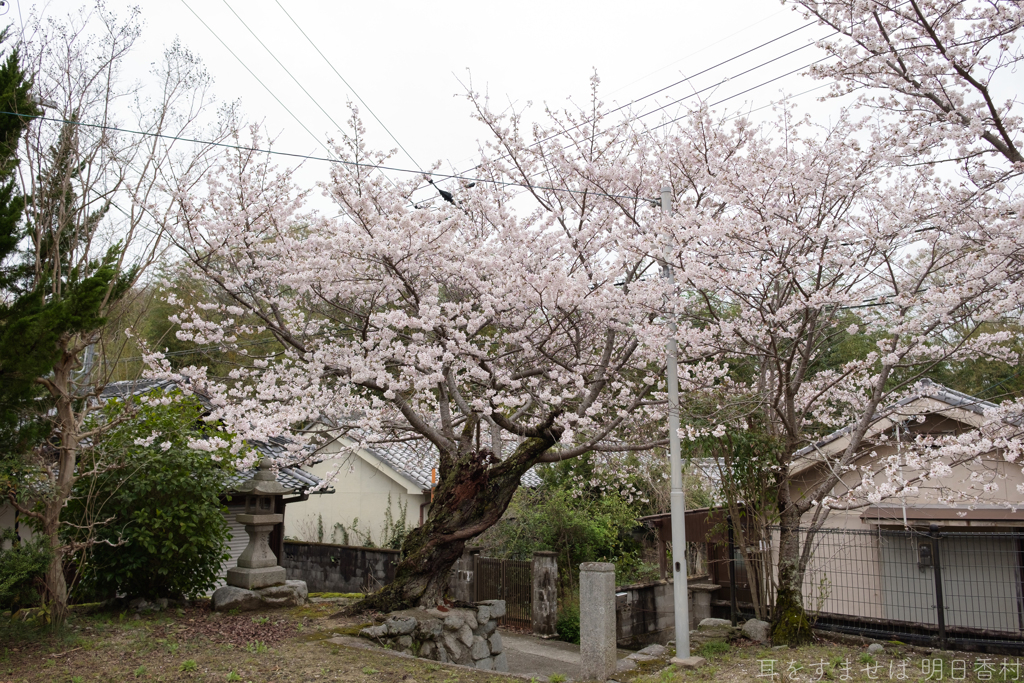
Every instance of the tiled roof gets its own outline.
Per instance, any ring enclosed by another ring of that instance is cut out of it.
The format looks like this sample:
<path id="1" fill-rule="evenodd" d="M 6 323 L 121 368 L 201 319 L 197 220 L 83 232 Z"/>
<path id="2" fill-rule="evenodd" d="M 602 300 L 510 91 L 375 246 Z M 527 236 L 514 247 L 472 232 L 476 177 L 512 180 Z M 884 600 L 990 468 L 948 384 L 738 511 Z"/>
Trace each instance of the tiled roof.
<path id="1" fill-rule="evenodd" d="M 921 381 L 922 391 L 911 395 L 897 402 L 878 410 L 872 417 L 872 423 L 888 416 L 903 407 L 923 398 L 932 398 L 951 406 L 979 414 L 984 414 L 985 410 L 997 407 L 996 404 L 956 391 L 927 379 Z M 854 422 L 829 434 L 818 441 L 796 452 L 794 456 L 805 456 L 840 438 L 845 435 L 853 432 L 858 423 Z"/>
<path id="2" fill-rule="evenodd" d="M 413 480 L 424 489 L 432 488 L 431 477 L 432 470 L 438 467 L 438 452 L 435 446 L 425 441 L 413 441 L 411 442 L 398 442 L 378 443 L 365 447 L 371 454 L 390 465 L 395 470 Z M 534 469 L 530 469 L 521 477 L 521 485 L 532 488 L 540 486 L 542 482 Z M 505 451 L 507 456 L 512 450 L 507 443 Z"/>
<path id="3" fill-rule="evenodd" d="M 431 471 L 438 466 L 438 452 L 430 442 L 422 441 L 374 443 L 366 448 L 369 452 L 424 489 L 431 488 Z M 169 390 L 177 385 L 171 380 L 140 380 L 113 383 L 107 386 L 102 393 L 103 397 L 139 396 L 155 389 Z M 279 460 L 286 455 L 286 440 L 280 437 L 274 437 L 265 442 L 250 442 L 253 447 L 275 460 Z M 539 477 L 532 468 L 524 474 L 521 480 L 522 485 L 533 488 L 542 484 Z M 212 409 L 209 399 L 196 391 L 195 396 L 206 407 Z M 510 455 L 516 444 L 508 441 L 505 445 L 505 455 Z M 301 470 L 295 470 L 319 482 L 315 476 Z M 279 475 L 280 482 L 287 482 Z M 282 473 L 289 468 L 281 468 Z M 246 480 L 247 476 L 236 483 Z"/>

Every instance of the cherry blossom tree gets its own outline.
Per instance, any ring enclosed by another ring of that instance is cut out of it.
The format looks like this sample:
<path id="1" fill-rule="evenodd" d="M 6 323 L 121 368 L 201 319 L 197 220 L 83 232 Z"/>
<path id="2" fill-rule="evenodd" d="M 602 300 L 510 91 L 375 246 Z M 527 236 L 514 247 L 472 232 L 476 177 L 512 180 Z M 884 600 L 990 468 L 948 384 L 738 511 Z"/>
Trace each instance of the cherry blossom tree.
<path id="1" fill-rule="evenodd" d="M 342 211 L 336 219 L 304 212 L 304 196 L 258 152 L 238 152 L 206 183 L 207 193 L 183 197 L 176 236 L 192 273 L 217 285 L 220 303 L 185 307 L 179 318 L 182 339 L 239 349 L 253 360 L 224 378 L 210 378 L 202 367 L 179 371 L 216 398 L 217 416 L 245 439 L 287 434 L 316 421 L 317 437 L 346 435 L 366 445 L 388 440 L 423 442 L 439 454 L 438 482 L 427 521 L 407 537 L 395 580 L 362 605 L 387 610 L 419 604 L 433 606 L 444 600 L 450 568 L 468 541 L 498 521 L 528 468 L 593 452 L 643 450 L 666 440 L 637 430 L 632 419 L 665 403 L 655 395 L 664 347 L 648 347 L 638 332 L 652 323 L 661 291 L 642 282 L 657 277 L 657 263 L 644 250 L 646 227 L 657 215 L 642 139 L 617 126 L 604 133 L 601 119 L 573 129 L 585 113 L 557 115 L 525 139 L 520 114 L 497 116 L 475 98 L 478 117 L 494 135 L 477 172 L 484 180 L 471 187 L 451 187 L 451 199 L 413 203 L 409 198 L 425 179 L 417 177 L 390 182 L 375 169 L 387 157 L 366 150 L 358 118 L 335 149 L 338 160 L 324 189 Z M 244 335 L 271 332 L 285 350 L 270 357 L 244 345 Z M 570 127 L 573 144 L 557 138 L 534 144 Z M 313 436 L 296 439 L 294 457 Z"/>

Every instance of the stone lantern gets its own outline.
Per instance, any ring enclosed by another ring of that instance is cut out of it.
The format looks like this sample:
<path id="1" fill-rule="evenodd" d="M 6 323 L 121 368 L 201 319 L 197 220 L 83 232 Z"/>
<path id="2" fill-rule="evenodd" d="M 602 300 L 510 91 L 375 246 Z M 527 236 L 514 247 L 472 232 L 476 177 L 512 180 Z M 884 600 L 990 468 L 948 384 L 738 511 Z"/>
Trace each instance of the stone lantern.
<path id="1" fill-rule="evenodd" d="M 269 538 L 274 526 L 283 522 L 283 515 L 275 513 L 277 499 L 293 490 L 278 483 L 272 471 L 269 459 L 264 458 L 260 463 L 257 474 L 237 488 L 238 493 L 245 496 L 245 512 L 236 515 L 236 520 L 244 525 L 249 538 L 248 544 L 237 560 L 237 566 L 228 570 L 226 580 L 228 585 L 250 590 L 284 584 L 286 579 L 285 569 L 278 565 L 278 559 L 270 547 Z"/>

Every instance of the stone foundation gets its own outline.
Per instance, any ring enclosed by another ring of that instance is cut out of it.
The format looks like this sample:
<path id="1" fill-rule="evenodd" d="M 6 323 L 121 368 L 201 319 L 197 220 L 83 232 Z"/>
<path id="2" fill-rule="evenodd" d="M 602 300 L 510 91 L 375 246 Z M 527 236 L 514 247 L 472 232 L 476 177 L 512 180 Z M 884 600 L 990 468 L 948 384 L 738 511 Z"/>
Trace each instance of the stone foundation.
<path id="1" fill-rule="evenodd" d="M 392 613 L 383 624 L 362 629 L 359 635 L 401 652 L 445 663 L 453 663 L 471 666 L 479 669 L 507 672 L 508 668 L 500 633 L 497 632 L 498 619 L 505 615 L 505 600 L 489 600 L 476 603 L 473 609 L 454 608 L 444 612 L 437 609 L 423 610 L 406 610 Z"/>
<path id="2" fill-rule="evenodd" d="M 283 584 L 254 590 L 250 590 L 234 586 L 222 586 L 214 592 L 211 601 L 214 611 L 251 611 L 269 608 L 300 606 L 304 604 L 308 594 L 306 585 L 304 581 L 287 580 Z"/>

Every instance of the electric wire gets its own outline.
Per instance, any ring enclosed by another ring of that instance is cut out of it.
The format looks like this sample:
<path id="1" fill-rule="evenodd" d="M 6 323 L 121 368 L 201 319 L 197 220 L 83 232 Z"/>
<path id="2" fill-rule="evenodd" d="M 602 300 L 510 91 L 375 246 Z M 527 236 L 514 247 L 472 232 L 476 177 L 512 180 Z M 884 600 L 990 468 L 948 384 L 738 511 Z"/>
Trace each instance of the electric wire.
<path id="1" fill-rule="evenodd" d="M 779 40 L 818 24 L 811 22 L 762 43 L 741 53 L 728 58 L 689 76 L 633 100 L 625 104 L 603 112 L 600 116 L 605 117 L 631 107 L 635 104 L 696 78 L 774 43 Z M 533 147 L 570 132 L 590 123 L 596 119 L 587 119 L 569 128 L 531 143 L 528 147 Z M 746 71 L 726 78 L 717 85 L 755 70 L 792 53 L 790 52 Z M 693 93 L 666 106 L 677 103 L 697 93 Z M 814 44 L 809 43 L 797 49 L 794 52 Z M 831 37 L 835 32 L 818 40 Z M 652 111 L 659 111 L 665 107 L 661 107 Z M 468 169 L 462 173 L 468 172 L 473 169 Z"/>
<path id="2" fill-rule="evenodd" d="M 181 0 L 186 7 L 221 44 L 250 74 L 292 118 L 326 151 L 329 156 L 331 154 L 330 150 L 320 140 L 281 100 L 256 74 L 220 37 L 191 7 L 186 0 Z M 192 142 L 198 142 L 193 139 Z"/>
<path id="3" fill-rule="evenodd" d="M 809 47 L 838 33 L 834 32 L 816 40 L 756 65 L 744 71 L 724 78 L 716 83 L 690 93 L 667 104 L 637 116 L 638 120 L 646 117 L 710 90 L 715 89 L 730 81 L 758 70 L 777 61 Z M 608 116 L 670 88 L 679 85 L 777 41 L 782 38 L 817 24 L 809 23 L 801 27 L 766 42 L 681 80 L 634 100 L 629 103 L 604 112 L 601 116 Z M 735 97 L 752 91 L 819 63 L 823 59 L 819 59 L 804 66 L 763 82 L 742 92 L 714 103 L 719 104 Z M 553 139 L 567 134 L 595 120 L 589 119 L 529 144 L 527 148 L 535 147 Z M 463 175 L 479 168 L 479 164 L 457 175 L 436 174 L 442 179 L 460 179 Z M 561 148 L 567 149 L 577 143 L 571 141 Z M 427 185 L 421 185 L 414 189 L 413 193 L 427 187 Z M 672 120 L 676 122 L 686 117 L 680 117 Z M 498 160 L 505 159 L 508 155 L 502 155 Z M 667 124 L 661 124 L 653 129 L 660 128 Z"/>
<path id="4" fill-rule="evenodd" d="M 422 166 L 415 160 L 411 154 L 369 106 L 358 93 L 339 72 L 333 64 L 305 32 L 297 22 L 278 0 L 274 0 L 282 11 L 291 21 L 337 76 L 353 94 L 364 107 L 418 169 L 422 172 Z"/>
<path id="5" fill-rule="evenodd" d="M 320 104 L 317 100 L 302 84 L 263 41 L 259 37 L 230 5 L 227 0 L 221 0 L 225 5 L 253 37 L 295 83 L 303 92 L 331 122 L 340 132 L 344 129 Z M 391 184 L 397 188 L 397 185 L 387 174 L 381 173 Z"/>

